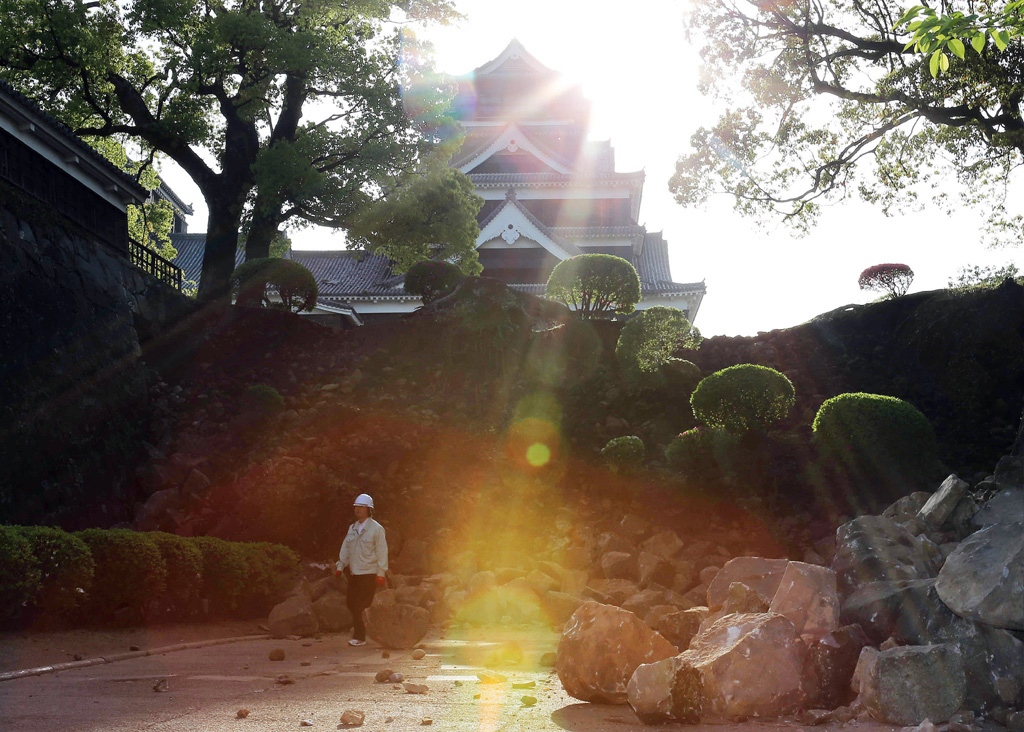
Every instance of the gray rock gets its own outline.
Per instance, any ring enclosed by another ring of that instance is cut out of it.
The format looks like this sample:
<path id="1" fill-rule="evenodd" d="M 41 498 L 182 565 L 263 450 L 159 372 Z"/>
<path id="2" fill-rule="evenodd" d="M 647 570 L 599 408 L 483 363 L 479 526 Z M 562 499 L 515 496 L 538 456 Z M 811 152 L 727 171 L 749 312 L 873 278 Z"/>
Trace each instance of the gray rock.
<path id="1" fill-rule="evenodd" d="M 809 642 L 803 668 L 805 707 L 831 710 L 852 702 L 851 681 L 863 648 L 871 642 L 859 625 L 847 625 Z"/>
<path id="2" fill-rule="evenodd" d="M 832 567 L 836 574 L 840 596 L 844 597 L 850 594 L 859 586 L 870 582 L 921 579 L 937 576 L 941 554 L 935 545 L 915 536 L 903 526 L 888 518 L 868 515 L 859 517 L 837 528 L 837 545 Z"/>
<path id="3" fill-rule="evenodd" d="M 986 502 L 972 518 L 972 524 L 976 527 L 982 528 L 995 525 L 1020 523 L 1024 522 L 1024 490 L 1016 488 L 1005 488 L 1000 490 Z"/>
<path id="4" fill-rule="evenodd" d="M 589 582 L 588 589 L 594 590 L 602 596 L 608 598 L 608 604 L 621 605 L 629 599 L 638 593 L 639 589 L 636 584 L 628 580 L 622 579 L 596 579 Z"/>
<path id="5" fill-rule="evenodd" d="M 171 488 L 157 491 L 149 497 L 136 517 L 136 526 L 139 531 L 150 531 L 165 530 L 173 528 L 173 518 L 170 513 L 181 508 L 182 503 L 180 494 L 176 489 Z"/>
<path id="6" fill-rule="evenodd" d="M 640 592 L 627 599 L 621 606 L 624 609 L 634 613 L 639 617 L 643 618 L 656 606 L 663 603 L 664 599 L 664 592 L 656 589 L 648 589 Z"/>
<path id="7" fill-rule="evenodd" d="M 759 613 L 768 612 L 772 601 L 742 582 L 734 582 L 729 585 L 729 590 L 721 611 L 722 614 L 741 613 Z"/>
<path id="8" fill-rule="evenodd" d="M 715 611 L 722 608 L 729 591 L 729 586 L 734 582 L 741 582 L 766 598 L 773 598 L 789 562 L 787 559 L 767 559 L 756 557 L 737 557 L 726 563 L 707 587 L 707 600 L 709 609 Z"/>
<path id="9" fill-rule="evenodd" d="M 768 611 L 786 616 L 793 622 L 799 635 L 822 636 L 837 628 L 840 609 L 835 573 L 831 569 L 801 562 L 789 562 Z"/>
<path id="10" fill-rule="evenodd" d="M 368 635 L 387 649 L 409 649 L 419 643 L 426 634 L 429 623 L 429 611 L 424 608 L 395 602 L 379 604 L 375 603 L 365 611 L 366 627 Z"/>
<path id="11" fill-rule="evenodd" d="M 873 718 L 881 722 L 900 725 L 915 725 L 927 719 L 937 723 L 946 722 L 962 705 L 966 697 L 966 681 L 959 649 L 951 643 L 925 646 L 906 646 L 879 652 L 861 682 L 860 700 Z"/>
<path id="12" fill-rule="evenodd" d="M 290 597 L 272 609 L 267 624 L 270 633 L 276 637 L 285 637 L 290 635 L 309 636 L 316 634 L 319 630 L 319 624 L 311 600 L 304 594 L 298 594 Z"/>
<path id="13" fill-rule="evenodd" d="M 948 557 L 939 574 L 936 589 L 940 598 L 957 615 L 1001 628 L 1024 631 L 1024 523 L 1007 523 L 990 526 L 971 535 Z"/>
<path id="14" fill-rule="evenodd" d="M 685 724 L 695 724 L 700 722 L 702 713 L 702 685 L 699 671 L 690 664 L 676 656 L 652 663 L 639 665 L 627 684 L 627 696 L 629 704 L 643 724 L 655 724 L 666 721 L 674 721 Z"/>
<path id="15" fill-rule="evenodd" d="M 611 551 L 606 553 L 601 557 L 600 566 L 604 577 L 608 579 L 623 579 L 632 581 L 636 581 L 638 576 L 637 560 L 633 555 L 625 552 Z"/>
<path id="16" fill-rule="evenodd" d="M 913 493 L 903 496 L 896 501 L 883 511 L 882 516 L 893 520 L 898 523 L 903 523 L 916 516 L 932 495 L 923 491 L 918 491 Z"/>
<path id="17" fill-rule="evenodd" d="M 339 632 L 344 631 L 352 627 L 352 615 L 347 605 L 345 596 L 338 592 L 327 592 L 313 602 L 313 609 L 321 630 L 328 632 Z"/>
<path id="18" fill-rule="evenodd" d="M 670 587 L 675 576 L 675 571 L 671 563 L 663 557 L 653 553 L 644 551 L 639 556 L 637 562 L 639 583 L 642 588 L 653 582 Z"/>
<path id="19" fill-rule="evenodd" d="M 1003 487 L 1024 490 L 1024 457 L 1012 456 L 1004 456 L 998 462 L 995 469 L 993 477 L 994 482 Z"/>
<path id="20" fill-rule="evenodd" d="M 933 528 L 940 528 L 952 514 L 957 505 L 966 494 L 969 484 L 965 481 L 961 480 L 955 475 L 951 474 L 943 482 L 940 487 L 928 500 L 916 516 Z"/>
<path id="21" fill-rule="evenodd" d="M 684 545 L 682 541 L 674 531 L 668 530 L 656 534 L 643 542 L 640 547 L 643 551 L 671 560 L 681 551 Z"/>

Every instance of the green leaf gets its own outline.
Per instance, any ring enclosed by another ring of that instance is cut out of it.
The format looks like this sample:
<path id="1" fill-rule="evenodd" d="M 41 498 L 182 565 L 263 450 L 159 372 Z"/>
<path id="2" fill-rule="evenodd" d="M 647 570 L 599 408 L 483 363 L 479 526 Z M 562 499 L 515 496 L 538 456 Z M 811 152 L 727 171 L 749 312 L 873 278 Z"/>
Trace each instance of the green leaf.
<path id="1" fill-rule="evenodd" d="M 965 47 L 963 43 L 960 39 L 954 38 L 949 40 L 947 44 L 952 53 L 961 59 L 964 59 L 965 55 Z"/>
<path id="2" fill-rule="evenodd" d="M 1009 40 L 1009 34 L 1005 31 L 992 31 L 992 37 L 999 50 L 1002 51 L 1007 47 Z"/>
<path id="3" fill-rule="evenodd" d="M 944 53 L 940 53 L 939 62 L 941 71 L 943 72 L 948 71 L 949 65 L 949 60 L 948 56 Z"/>
<path id="4" fill-rule="evenodd" d="M 940 51 L 936 51 L 932 54 L 929 65 L 930 72 L 933 78 L 936 78 L 939 72 L 939 57 L 941 53 Z"/>
<path id="5" fill-rule="evenodd" d="M 984 33 L 980 33 L 971 38 L 971 44 L 973 48 L 977 53 L 981 54 L 985 46 L 986 40 Z"/>

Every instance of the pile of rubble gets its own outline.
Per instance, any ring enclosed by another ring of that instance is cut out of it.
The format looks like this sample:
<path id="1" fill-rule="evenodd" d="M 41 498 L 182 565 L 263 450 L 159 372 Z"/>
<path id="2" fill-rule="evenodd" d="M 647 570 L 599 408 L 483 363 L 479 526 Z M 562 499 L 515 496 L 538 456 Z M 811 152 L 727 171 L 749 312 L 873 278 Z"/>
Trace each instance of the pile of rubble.
<path id="1" fill-rule="evenodd" d="M 879 516 L 862 516 L 839 527 L 831 565 L 740 556 L 705 574 L 706 605 L 681 609 L 653 609 L 638 602 L 590 601 L 580 606 L 566 626 L 558 648 L 557 671 L 568 693 L 584 701 L 629 704 L 645 723 L 675 720 L 683 722 L 797 715 L 807 724 L 863 718 L 901 725 L 949 723 L 949 728 L 966 732 L 980 719 L 992 720 L 1017 731 L 1024 729 L 1024 468 L 1021 458 L 1001 459 L 994 475 L 973 488 L 951 475 L 934 494 L 916 493 L 901 499 Z M 619 558 L 614 552 L 602 559 L 606 573 Z M 611 593 L 617 580 L 606 579 L 602 587 Z"/>

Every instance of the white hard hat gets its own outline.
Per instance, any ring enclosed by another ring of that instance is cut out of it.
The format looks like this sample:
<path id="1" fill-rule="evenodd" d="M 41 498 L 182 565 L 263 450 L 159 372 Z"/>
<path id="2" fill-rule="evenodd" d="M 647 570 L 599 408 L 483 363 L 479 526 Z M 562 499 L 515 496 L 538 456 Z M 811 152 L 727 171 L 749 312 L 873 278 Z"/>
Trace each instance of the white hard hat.
<path id="1" fill-rule="evenodd" d="M 365 506 L 373 510 L 374 506 L 372 497 L 369 495 L 364 493 L 357 496 L 353 504 L 355 506 Z"/>

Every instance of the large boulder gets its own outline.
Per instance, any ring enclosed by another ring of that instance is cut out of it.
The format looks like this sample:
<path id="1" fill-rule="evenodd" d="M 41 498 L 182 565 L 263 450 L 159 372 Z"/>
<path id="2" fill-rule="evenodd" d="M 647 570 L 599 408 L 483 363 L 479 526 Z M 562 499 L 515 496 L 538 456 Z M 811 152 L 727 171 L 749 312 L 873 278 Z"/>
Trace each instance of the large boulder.
<path id="1" fill-rule="evenodd" d="M 429 611 L 424 608 L 396 602 L 376 603 L 365 611 L 366 630 L 370 637 L 386 648 L 393 649 L 409 649 L 418 644 L 426 634 L 429 623 Z"/>
<path id="2" fill-rule="evenodd" d="M 584 601 L 578 596 L 560 592 L 548 592 L 541 597 L 540 603 L 548 620 L 555 625 L 561 625 L 567 622 Z"/>
<path id="3" fill-rule="evenodd" d="M 614 704 L 627 704 L 627 685 L 633 673 L 640 664 L 650 663 L 674 656 L 677 650 L 670 643 L 648 627 L 634 614 L 616 607 L 591 601 L 581 605 L 566 625 L 557 647 L 556 666 L 560 681 L 569 695 L 583 701 Z"/>
<path id="4" fill-rule="evenodd" d="M 708 608 L 714 612 L 722 608 L 728 595 L 730 585 L 735 582 L 741 582 L 768 599 L 774 597 L 789 562 L 787 559 L 767 559 L 756 557 L 737 557 L 726 563 L 711 582 L 707 591 Z"/>
<path id="5" fill-rule="evenodd" d="M 178 490 L 174 488 L 155 491 L 147 500 L 137 515 L 135 520 L 136 528 L 140 531 L 168 530 L 173 528 L 174 520 L 172 513 L 178 511 L 182 506 L 182 499 Z"/>
<path id="6" fill-rule="evenodd" d="M 838 590 L 844 598 L 860 585 L 877 581 L 920 579 L 935 577 L 941 563 L 941 552 L 926 539 L 916 536 L 905 527 L 886 517 L 866 515 L 857 518 L 839 527 L 836 534 L 837 544 L 832 566 L 837 576 Z"/>
<path id="7" fill-rule="evenodd" d="M 1024 522 L 1024 489 L 1016 488 L 1002 488 L 990 498 L 984 504 L 971 518 L 972 525 L 977 528 L 1003 524 L 1012 524 Z"/>
<path id="8" fill-rule="evenodd" d="M 339 632 L 344 631 L 352 627 L 353 621 L 351 612 L 348 607 L 345 596 L 338 592 L 331 591 L 323 594 L 313 602 L 313 609 L 321 630 L 328 632 Z"/>
<path id="9" fill-rule="evenodd" d="M 311 601 L 306 594 L 298 594 L 290 597 L 273 608 L 270 613 L 267 625 L 270 633 L 276 637 L 285 637 L 290 635 L 311 636 L 319 632 L 320 627 Z"/>
<path id="10" fill-rule="evenodd" d="M 638 575 L 637 560 L 632 554 L 624 552 L 610 551 L 601 556 L 600 566 L 604 577 L 608 579 L 623 579 L 632 581 L 636 580 Z"/>
<path id="11" fill-rule="evenodd" d="M 645 587 L 650 584 L 654 583 L 666 586 L 671 586 L 675 573 L 673 566 L 668 560 L 656 554 L 642 551 L 637 560 L 638 575 L 640 586 Z"/>
<path id="12" fill-rule="evenodd" d="M 667 530 L 654 535 L 642 543 L 639 547 L 644 551 L 659 556 L 665 559 L 673 559 L 683 548 L 684 544 L 675 531 Z"/>
<path id="13" fill-rule="evenodd" d="M 704 714 L 733 719 L 747 717 L 773 717 L 795 710 L 802 701 L 802 667 L 804 647 L 792 622 L 783 616 L 770 613 L 755 614 L 732 614 L 719 619 L 692 639 L 688 650 L 680 654 L 681 668 L 689 667 L 699 671 L 700 688 L 694 689 L 692 683 L 687 683 L 693 697 L 679 704 L 687 708 L 697 708 L 697 693 Z"/>
<path id="14" fill-rule="evenodd" d="M 638 586 L 634 583 L 625 579 L 596 579 L 590 581 L 588 587 L 596 591 L 608 599 L 609 604 L 621 605 L 639 592 Z"/>
<path id="15" fill-rule="evenodd" d="M 768 611 L 786 616 L 793 622 L 799 635 L 822 636 L 837 628 L 840 608 L 835 573 L 830 569 L 816 565 L 793 561 L 788 564 Z"/>
<path id="16" fill-rule="evenodd" d="M 686 724 L 700 723 L 703 707 L 701 673 L 688 662 L 677 656 L 638 666 L 627 684 L 628 702 L 639 719 L 646 724 L 655 724 L 667 721 L 674 721 Z"/>
<path id="17" fill-rule="evenodd" d="M 992 525 L 969 536 L 950 554 L 938 575 L 936 589 L 943 602 L 957 615 L 1001 628 L 1024 631 L 1024 523 Z"/>
<path id="18" fill-rule="evenodd" d="M 707 607 L 697 607 L 661 616 L 651 627 L 677 648 L 679 652 L 687 650 L 692 639 L 697 633 L 703 621 L 707 619 L 709 613 Z"/>
<path id="19" fill-rule="evenodd" d="M 879 652 L 860 680 L 860 700 L 871 715 L 878 721 L 898 725 L 916 725 L 927 719 L 936 724 L 944 723 L 960 708 L 966 697 L 966 682 L 959 649 L 950 643 L 924 646 L 905 646 Z"/>
<path id="20" fill-rule="evenodd" d="M 916 645 L 920 629 L 930 624 L 932 618 L 940 608 L 936 607 L 937 596 L 934 592 L 935 579 L 884 581 L 868 583 L 859 587 L 843 601 L 839 621 L 846 624 L 859 624 L 876 646 L 892 636 L 905 641 L 913 637 Z"/>
<path id="21" fill-rule="evenodd" d="M 805 703 L 806 708 L 821 709 L 834 709 L 852 701 L 851 681 L 863 648 L 870 645 L 870 641 L 859 625 L 846 625 L 809 642 L 803 668 Z"/>

